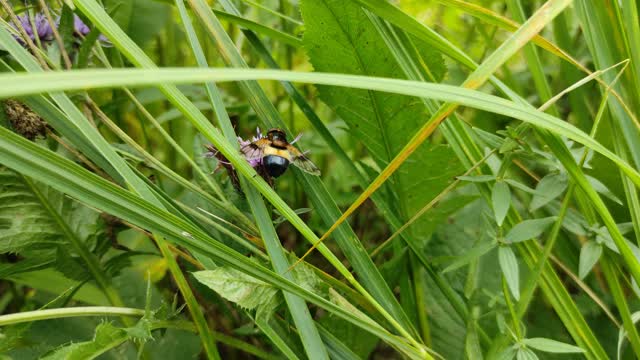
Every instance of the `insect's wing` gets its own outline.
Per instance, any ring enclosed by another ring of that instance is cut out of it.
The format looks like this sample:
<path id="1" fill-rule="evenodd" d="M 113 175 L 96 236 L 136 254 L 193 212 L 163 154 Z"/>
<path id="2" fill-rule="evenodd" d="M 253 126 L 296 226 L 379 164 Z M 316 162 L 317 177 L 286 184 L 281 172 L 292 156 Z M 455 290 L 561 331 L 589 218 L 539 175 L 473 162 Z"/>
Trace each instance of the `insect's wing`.
<path id="1" fill-rule="evenodd" d="M 312 175 L 319 176 L 321 173 L 317 166 L 312 162 L 301 152 L 297 149 L 291 145 L 287 145 L 287 150 L 291 156 L 291 163 L 299 168 L 304 171 Z"/>
<path id="2" fill-rule="evenodd" d="M 261 159 L 264 155 L 264 150 L 271 142 L 267 139 L 260 139 L 256 141 L 241 147 L 241 151 L 247 160 L 248 161 L 256 160 Z"/>

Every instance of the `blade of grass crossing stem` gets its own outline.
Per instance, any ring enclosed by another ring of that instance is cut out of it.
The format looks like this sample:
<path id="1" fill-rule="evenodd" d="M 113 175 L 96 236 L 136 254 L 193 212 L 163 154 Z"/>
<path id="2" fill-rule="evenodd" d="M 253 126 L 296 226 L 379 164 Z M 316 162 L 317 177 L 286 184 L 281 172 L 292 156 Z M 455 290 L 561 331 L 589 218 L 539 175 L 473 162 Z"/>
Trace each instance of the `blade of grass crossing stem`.
<path id="1" fill-rule="evenodd" d="M 198 227 L 183 219 L 158 207 L 122 188 L 88 171 L 81 166 L 0 127 L 0 161 L 5 165 L 27 176 L 36 176 L 44 183 L 81 201 L 92 207 L 112 214 L 136 226 L 158 233 L 177 244 L 207 256 L 223 265 L 229 266 L 274 286 L 295 294 L 379 337 L 393 346 L 401 349 L 413 357 L 418 356 L 419 352 L 407 344 L 406 340 L 391 334 L 379 325 L 363 319 L 349 311 L 305 289 L 252 261 L 242 254 L 211 238 Z"/>
<path id="2" fill-rule="evenodd" d="M 383 306 L 351 275 L 349 271 L 327 248 L 323 246 L 322 253 L 343 276 L 376 307 L 379 312 L 404 336 L 418 348 L 422 348 L 419 342 L 415 340 L 416 332 L 397 302 L 389 301 L 394 298 L 387 293 L 382 292 L 387 308 Z M 224 30 L 222 26 L 208 6 L 203 0 L 189 0 L 190 5 L 218 46 L 220 52 L 227 63 L 236 67 L 247 68 L 248 66 Z M 264 114 L 260 118 L 271 127 L 280 127 L 286 129 L 286 125 L 280 117 L 278 112 L 256 81 L 241 82 L 241 87 L 250 100 L 252 106 L 258 114 Z M 378 276 L 376 286 L 384 291 L 387 287 L 382 278 Z M 310 175 L 299 175 L 298 178 L 305 179 L 308 185 L 314 186 L 314 181 L 306 179 Z M 323 189 L 326 195 L 320 202 L 329 200 L 327 191 Z M 367 269 L 371 275 L 375 275 L 371 266 Z M 319 190 L 321 182 L 317 181 L 315 185 Z M 315 238 L 311 243 L 318 243 Z M 393 312 L 389 314 L 388 307 Z"/>
<path id="3" fill-rule="evenodd" d="M 470 89 L 476 89 L 486 81 L 491 75 L 532 37 L 536 34 L 559 13 L 571 4 L 572 0 L 550 0 L 543 5 L 531 18 L 495 51 L 469 76 L 461 86 Z M 319 242 L 324 241 L 338 225 L 346 220 L 354 211 L 396 171 L 399 167 L 433 132 L 442 121 L 459 106 L 453 103 L 449 103 L 442 106 L 425 124 L 386 167 L 380 173 L 367 188 L 320 239 Z M 314 249 L 315 245 L 301 257 L 299 262 Z"/>
<path id="4" fill-rule="evenodd" d="M 567 327 L 579 343 L 593 344 L 594 354 L 602 353 L 602 349 L 593 335 L 560 281 L 548 266 L 544 271 L 543 281 L 548 281 L 549 285 L 543 286 L 543 290 L 553 299 L 566 299 L 559 302 L 554 300 L 554 307 Z M 410 55 L 410 42 L 404 33 L 400 31 L 396 31 L 391 27 L 384 24 L 371 14 L 370 18 L 383 36 L 406 75 L 411 79 L 424 81 L 428 77 L 428 73 L 421 74 L 419 54 L 415 52 Z M 469 162 L 478 160 L 482 155 L 468 132 L 468 128 L 453 113 L 447 122 L 443 123 L 441 127 L 444 135 L 454 148 L 461 145 L 464 150 L 455 152 L 469 168 Z M 490 195 L 490 188 L 485 184 L 476 184 L 487 202 Z M 422 98 L 424 102 L 431 111 L 435 111 L 437 104 L 432 100 Z M 528 251 L 537 252 L 538 248 L 527 243 L 517 245 L 521 250 L 528 247 Z M 508 216 L 509 224 L 514 224 L 514 216 Z M 576 331 L 579 326 L 588 331 Z M 519 222 L 519 216 L 515 210 L 513 214 L 518 215 L 515 221 Z M 550 287 L 556 289 L 553 293 L 549 292 Z M 538 260 L 538 265 L 545 264 Z M 531 266 L 531 260 L 528 265 Z"/>
<path id="5" fill-rule="evenodd" d="M 289 264 L 277 235 L 269 212 L 260 194 L 242 178 L 241 184 L 253 213 L 273 267 L 276 272 L 293 282 L 293 275 L 285 272 Z M 282 292 L 298 331 L 305 350 L 310 359 L 328 359 L 328 354 L 305 302 L 299 297 L 287 292 Z M 222 102 L 222 98 L 215 84 L 207 82 L 207 92 L 210 98 L 216 116 L 225 136 L 230 143 L 236 143 L 236 148 L 240 149 L 237 144 L 236 135 L 224 106 L 217 106 Z M 183 0 L 176 0 L 176 2 L 187 36 L 200 67 L 209 67 L 186 10 Z"/>
<path id="6" fill-rule="evenodd" d="M 404 326 L 417 336 L 413 326 L 370 257 L 367 256 L 364 248 L 349 224 L 344 224 L 336 233 L 336 241 L 363 283 L 366 289 Z M 337 142 L 308 103 L 290 82 L 281 82 L 285 90 L 299 107 L 314 127 L 345 166 L 354 176 L 362 188 L 366 187 L 367 181 Z M 309 189 L 308 194 L 316 210 L 327 224 L 333 224 L 340 215 L 340 210 L 322 182 L 314 177 L 305 176 L 300 171 L 295 171 L 296 178 L 303 183 L 305 189 Z M 268 66 L 274 69 L 279 68 L 275 60 L 257 36 L 249 30 L 243 30 L 245 36 Z M 373 199 L 383 210 L 384 216 L 393 216 L 391 223 L 400 224 L 380 195 Z M 221 5 L 230 13 L 238 15 L 241 14 L 229 0 L 221 0 Z M 268 124 L 288 131 L 287 127 L 280 117 L 275 117 L 275 124 Z M 443 280 L 440 284 L 447 284 Z"/>
<path id="7" fill-rule="evenodd" d="M 142 180 L 131 170 L 123 159 L 116 154 L 108 143 L 89 122 L 67 96 L 62 93 L 50 94 L 53 99 L 86 138 L 100 153 L 124 180 L 126 184 L 137 192 L 142 197 L 160 206 L 162 205 Z M 186 302 L 195 322 L 208 357 L 214 359 L 219 359 L 217 349 L 203 314 L 182 272 L 163 238 L 159 236 L 153 236 L 166 261 L 169 268 Z M 13 41 L 11 35 L 4 29 L 0 27 L 0 42 L 14 57 L 23 58 L 23 65 L 28 71 L 39 72 L 43 71 L 38 65 L 33 58 L 25 56 L 26 50 L 17 46 L 17 42 Z"/>

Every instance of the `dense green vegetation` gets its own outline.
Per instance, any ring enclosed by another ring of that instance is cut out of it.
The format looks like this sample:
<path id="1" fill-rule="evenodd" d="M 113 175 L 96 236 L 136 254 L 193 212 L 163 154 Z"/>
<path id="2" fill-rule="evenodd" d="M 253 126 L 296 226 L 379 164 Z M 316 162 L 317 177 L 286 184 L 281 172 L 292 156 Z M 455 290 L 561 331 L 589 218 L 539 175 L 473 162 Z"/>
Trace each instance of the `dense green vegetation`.
<path id="1" fill-rule="evenodd" d="M 640 25 L 636 0 L 429 0 L 130 0 L 0 1 L 0 359 L 124 359 L 247 358 L 572 359 L 639 358 L 640 282 L 640 122 Z M 264 156 L 277 151 L 291 163 L 283 175 L 273 179 Z M 276 150 L 278 138 L 258 139 L 272 128 L 282 129 L 297 150 Z"/>

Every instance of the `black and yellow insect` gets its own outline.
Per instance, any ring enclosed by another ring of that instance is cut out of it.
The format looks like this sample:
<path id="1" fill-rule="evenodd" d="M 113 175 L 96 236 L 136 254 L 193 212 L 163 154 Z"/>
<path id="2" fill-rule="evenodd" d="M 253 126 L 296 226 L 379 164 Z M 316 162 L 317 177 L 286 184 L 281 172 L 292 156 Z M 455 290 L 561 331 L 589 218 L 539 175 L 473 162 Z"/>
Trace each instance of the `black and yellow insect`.
<path id="1" fill-rule="evenodd" d="M 261 137 L 254 141 L 241 147 L 241 151 L 249 162 L 258 162 L 269 176 L 276 178 L 283 174 L 291 163 L 292 164 L 304 171 L 315 176 L 320 176 L 320 170 L 304 154 L 292 145 L 295 140 L 290 143 L 287 141 L 285 132 L 280 129 L 275 128 L 268 131 L 266 137 Z"/>

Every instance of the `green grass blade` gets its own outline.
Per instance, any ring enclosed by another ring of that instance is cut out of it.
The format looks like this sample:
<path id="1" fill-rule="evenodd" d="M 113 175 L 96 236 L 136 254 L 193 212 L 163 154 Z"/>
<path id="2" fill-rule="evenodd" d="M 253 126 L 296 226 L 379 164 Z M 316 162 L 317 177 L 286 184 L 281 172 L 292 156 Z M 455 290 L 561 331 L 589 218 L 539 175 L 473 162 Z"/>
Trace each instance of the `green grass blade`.
<path id="1" fill-rule="evenodd" d="M 494 96 L 471 90 L 448 85 L 424 83 L 414 81 L 323 73 L 303 73 L 286 71 L 235 69 L 167 69 L 143 70 L 126 69 L 118 70 L 79 70 L 33 74 L 9 74 L 0 76 L 0 98 L 4 98 L 17 94 L 26 95 L 44 92 L 123 86 L 139 86 L 165 84 L 200 83 L 208 81 L 240 81 L 250 79 L 283 80 L 383 91 L 412 96 L 425 97 L 458 104 L 515 118 L 552 132 L 557 135 L 565 136 L 599 153 L 614 162 L 636 185 L 640 187 L 640 173 L 629 164 L 595 140 L 574 126 L 561 120 L 528 107 Z M 233 153 L 226 141 L 221 150 L 240 171 L 251 177 L 253 173 L 237 154 Z M 218 131 L 211 128 L 216 133 L 215 142 L 222 142 Z M 269 193 L 269 197 L 276 196 L 270 188 L 263 193 Z M 254 185 L 261 181 L 254 179 Z M 258 185 L 262 192 L 264 186 Z M 293 220 L 296 225 L 299 221 Z M 7 88 L 11 84 L 13 88 Z"/>

